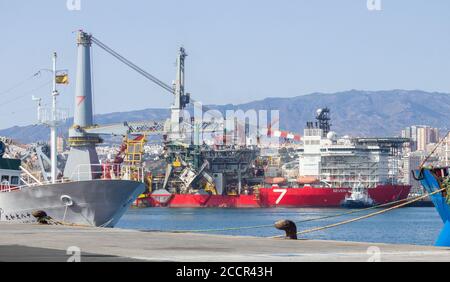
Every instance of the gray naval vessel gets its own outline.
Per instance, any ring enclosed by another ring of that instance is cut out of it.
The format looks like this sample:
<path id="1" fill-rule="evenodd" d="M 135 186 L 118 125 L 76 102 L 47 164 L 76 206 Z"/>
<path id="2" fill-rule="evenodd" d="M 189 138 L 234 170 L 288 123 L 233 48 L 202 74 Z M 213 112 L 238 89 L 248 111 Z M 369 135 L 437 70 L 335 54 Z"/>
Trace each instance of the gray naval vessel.
<path id="1" fill-rule="evenodd" d="M 15 189 L 12 185 L 7 189 L 3 188 L 0 194 L 0 221 L 14 222 L 19 223 L 35 223 L 36 219 L 32 213 L 38 211 L 43 211 L 56 222 L 64 224 L 71 224 L 102 227 L 114 227 L 122 216 L 127 210 L 138 195 L 144 191 L 143 184 L 139 182 L 122 180 L 92 180 L 90 181 L 82 181 L 52 184 L 37 185 L 32 187 L 23 187 Z"/>
<path id="2" fill-rule="evenodd" d="M 63 172 L 58 175 L 56 147 L 56 128 L 58 124 L 58 111 L 56 107 L 56 98 L 58 94 L 56 87 L 56 52 L 53 61 L 53 72 L 54 78 L 52 95 L 53 99 L 53 105 L 48 119 L 44 123 L 51 129 L 51 181 L 41 182 L 22 166 L 20 160 L 0 157 L 0 221 L 27 223 L 36 222 L 35 212 L 43 212 L 55 222 L 70 224 L 85 225 L 103 227 L 114 227 L 139 194 L 145 190 L 145 186 L 142 182 L 131 180 L 130 173 L 116 173 L 112 178 L 110 173 L 105 174 L 105 168 L 100 164 L 95 145 L 101 142 L 101 138 L 95 134 L 89 134 L 83 129 L 93 126 L 91 74 L 91 37 L 83 32 L 79 32 L 77 38 L 77 67 L 75 95 L 74 124 L 69 132 L 69 143 L 70 149 Z M 32 182 L 24 180 L 27 175 L 36 181 Z M 114 167 L 115 172 L 127 169 Z"/>

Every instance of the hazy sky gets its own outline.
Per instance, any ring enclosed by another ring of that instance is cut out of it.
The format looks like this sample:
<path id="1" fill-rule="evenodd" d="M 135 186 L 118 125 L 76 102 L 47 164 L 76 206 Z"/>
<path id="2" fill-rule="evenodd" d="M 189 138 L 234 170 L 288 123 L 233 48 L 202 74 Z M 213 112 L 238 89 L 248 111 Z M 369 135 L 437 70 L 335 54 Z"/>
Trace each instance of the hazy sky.
<path id="1" fill-rule="evenodd" d="M 0 29 L 1 33 L 0 72 L 0 128 L 33 123 L 35 119 L 35 108 L 30 95 L 41 96 L 47 103 L 50 99 L 50 75 L 45 73 L 8 92 L 13 87 L 40 69 L 51 67 L 51 53 L 56 50 L 59 54 L 59 68 L 70 70 L 72 85 L 61 88 L 61 104 L 72 111 L 76 60 L 75 31 L 82 28 L 162 80 L 171 83 L 175 74 L 175 59 L 178 48 L 183 45 L 188 53 L 186 69 L 187 89 L 196 99 L 208 103 L 239 103 L 267 97 L 289 97 L 316 92 L 333 92 L 351 89 L 377 90 L 398 88 L 450 92 L 450 0 L 381 0 L 382 11 L 368 11 L 366 0 L 176 0 L 134 0 L 127 1 L 81 0 L 81 11 L 68 11 L 65 0 L 0 0 Z M 117 61 L 94 46 L 95 108 L 96 113 L 169 106 L 172 98 L 164 91 Z"/>

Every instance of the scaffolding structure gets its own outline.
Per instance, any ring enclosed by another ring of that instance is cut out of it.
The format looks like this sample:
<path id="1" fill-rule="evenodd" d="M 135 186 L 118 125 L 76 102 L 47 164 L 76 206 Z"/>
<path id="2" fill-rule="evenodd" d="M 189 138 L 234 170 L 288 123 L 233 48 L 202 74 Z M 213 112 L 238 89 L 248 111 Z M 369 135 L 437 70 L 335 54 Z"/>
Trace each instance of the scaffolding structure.
<path id="1" fill-rule="evenodd" d="M 139 167 L 141 166 L 143 161 L 144 147 L 147 141 L 145 135 L 142 135 L 137 137 L 130 140 L 127 136 L 125 140 L 126 148 L 125 153 L 124 164 L 133 167 Z"/>

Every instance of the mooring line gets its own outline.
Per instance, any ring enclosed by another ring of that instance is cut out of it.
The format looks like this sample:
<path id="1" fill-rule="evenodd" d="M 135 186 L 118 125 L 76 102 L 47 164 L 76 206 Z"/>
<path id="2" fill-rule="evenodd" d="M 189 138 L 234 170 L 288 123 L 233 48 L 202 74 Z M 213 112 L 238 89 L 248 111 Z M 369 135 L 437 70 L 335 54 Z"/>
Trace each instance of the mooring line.
<path id="1" fill-rule="evenodd" d="M 297 221 L 293 222 L 297 224 L 316 221 L 339 217 L 363 212 L 366 211 L 377 209 L 403 202 L 405 203 L 374 213 L 352 219 L 329 225 L 299 232 L 296 234 L 300 235 L 310 233 L 335 227 L 350 223 L 368 218 L 394 210 L 398 208 L 403 207 L 438 193 L 444 191 L 445 188 L 427 194 L 413 198 L 399 200 L 367 208 L 355 210 L 343 213 L 320 217 Z M 273 224 L 268 224 L 264 225 L 248 226 L 210 229 L 184 230 L 157 230 L 161 232 L 180 233 L 204 233 L 213 232 L 230 231 L 254 229 L 273 227 Z M 446 135 L 440 141 L 420 165 L 418 169 L 422 169 L 425 163 L 436 150 L 443 141 L 450 135 L 450 131 L 448 131 Z M 274 236 L 268 238 L 281 238 L 285 236 Z"/>
<path id="2" fill-rule="evenodd" d="M 319 231 L 336 227 L 351 223 L 365 219 L 391 211 L 407 205 L 418 201 L 446 190 L 446 187 L 441 189 L 433 192 L 416 198 L 416 199 L 407 202 L 387 209 L 366 215 L 348 220 L 332 224 L 325 226 L 297 232 L 297 235 L 301 235 L 305 234 Z M 286 236 L 278 235 L 280 236 L 273 236 L 268 238 L 282 238 Z"/>
<path id="3" fill-rule="evenodd" d="M 442 188 L 433 192 L 425 194 L 425 195 L 414 198 L 402 204 L 377 212 L 373 213 L 363 216 L 348 220 L 325 226 L 297 232 L 297 235 L 301 235 L 305 234 L 319 231 L 336 227 L 351 223 L 372 217 L 378 215 L 406 206 L 410 204 L 444 191 L 448 188 Z M 419 170 L 422 170 L 425 164 L 428 160 L 435 152 L 437 149 L 450 134 L 449 130 L 444 137 L 437 143 L 433 149 L 421 163 L 419 166 Z M 391 205 L 397 202 L 401 202 L 402 200 L 394 202 L 387 204 L 377 206 L 377 208 L 388 205 Z M 273 236 L 268 238 L 281 238 L 285 236 Z M 368 208 L 367 210 L 372 208 Z"/>
<path id="4" fill-rule="evenodd" d="M 406 205 L 415 202 L 416 198 L 412 198 L 408 199 L 404 199 L 391 202 L 362 209 L 354 210 L 348 212 L 319 217 L 309 219 L 294 221 L 297 224 L 310 222 L 322 220 L 344 216 L 363 212 L 365 211 L 377 209 L 403 202 L 408 201 L 413 201 L 411 202 L 407 202 Z M 178 233 L 204 233 L 215 232 L 228 231 L 245 230 L 254 229 L 267 228 L 274 227 L 274 224 L 267 224 L 263 225 L 247 226 L 225 228 L 209 229 L 184 230 L 157 230 L 161 232 Z M 419 197 L 420 199 L 416 200 L 424 199 Z"/>

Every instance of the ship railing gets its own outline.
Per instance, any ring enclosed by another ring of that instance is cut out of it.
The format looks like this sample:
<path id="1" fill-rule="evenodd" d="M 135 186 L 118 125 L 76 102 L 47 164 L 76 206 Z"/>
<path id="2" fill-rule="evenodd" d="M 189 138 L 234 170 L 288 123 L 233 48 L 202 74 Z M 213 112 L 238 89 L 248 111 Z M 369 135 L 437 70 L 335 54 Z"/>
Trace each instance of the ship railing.
<path id="1" fill-rule="evenodd" d="M 11 192 L 28 188 L 31 188 L 43 185 L 58 184 L 79 181 L 96 179 L 105 180 L 131 180 L 140 182 L 144 182 L 145 178 L 145 172 L 144 168 L 134 166 L 118 164 L 110 164 L 106 165 L 96 164 L 80 164 L 70 179 L 66 178 L 60 178 L 54 182 L 50 180 L 46 181 L 33 182 L 33 183 L 22 181 L 25 185 L 14 186 L 10 185 L 4 185 L 0 183 L 0 192 Z M 92 171 L 83 171 L 83 167 L 88 170 L 89 166 Z M 98 167 L 98 171 L 94 169 Z"/>
<path id="2" fill-rule="evenodd" d="M 38 183 L 36 182 L 32 183 L 28 183 L 24 182 L 25 184 L 26 185 L 22 185 L 13 187 L 8 191 L 1 191 L 4 192 L 11 192 L 28 188 L 31 188 L 43 185 L 57 184 L 64 183 L 72 182 L 66 179 L 58 179 L 58 180 L 54 182 L 52 181 L 41 181 Z M 23 182 L 23 179 L 22 180 Z"/>
<path id="3" fill-rule="evenodd" d="M 22 175 L 21 179 L 24 184 L 25 182 L 25 185 L 29 186 L 34 183 L 39 184 L 41 184 L 41 181 L 34 176 L 30 171 L 23 166 L 20 166 L 21 172 L 22 170 Z"/>
<path id="4" fill-rule="evenodd" d="M 107 163 L 103 164 L 79 164 L 71 175 L 70 179 L 78 181 L 94 179 L 111 180 L 129 180 L 141 182 L 144 182 L 145 176 L 145 172 L 144 168 L 132 165 L 116 164 L 110 164 Z"/>
<path id="5" fill-rule="evenodd" d="M 11 190 L 11 186 L 9 182 L 10 181 L 2 181 L 0 184 L 0 192 L 10 192 Z"/>
<path id="6" fill-rule="evenodd" d="M 22 189 L 18 186 L 10 186 L 6 187 L 1 187 L 0 189 L 0 193 L 3 193 L 16 191 Z"/>

